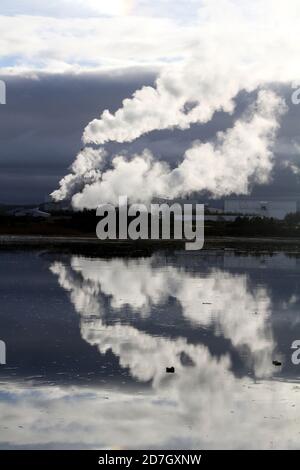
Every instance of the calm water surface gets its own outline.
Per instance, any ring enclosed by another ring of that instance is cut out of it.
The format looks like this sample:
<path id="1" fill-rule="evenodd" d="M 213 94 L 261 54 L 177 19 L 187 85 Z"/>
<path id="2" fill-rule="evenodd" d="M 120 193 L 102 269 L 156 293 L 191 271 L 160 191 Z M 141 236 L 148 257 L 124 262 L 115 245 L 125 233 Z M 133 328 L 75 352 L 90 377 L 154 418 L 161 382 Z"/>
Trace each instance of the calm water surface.
<path id="1" fill-rule="evenodd" d="M 250 448 L 300 448 L 300 366 L 292 363 L 292 342 L 300 338 L 300 258 L 295 255 L 280 253 L 252 256 L 245 253 L 235 254 L 231 251 L 197 253 L 180 252 L 171 254 L 161 253 L 148 258 L 127 259 L 123 258 L 104 259 L 42 252 L 0 252 L 0 339 L 6 342 L 8 364 L 0 366 L 0 448 L 41 449 L 86 449 L 167 448 L 171 449 Z M 175 367 L 175 374 L 166 374 L 166 367 Z M 281 367 L 273 366 L 274 359 L 281 362 Z"/>

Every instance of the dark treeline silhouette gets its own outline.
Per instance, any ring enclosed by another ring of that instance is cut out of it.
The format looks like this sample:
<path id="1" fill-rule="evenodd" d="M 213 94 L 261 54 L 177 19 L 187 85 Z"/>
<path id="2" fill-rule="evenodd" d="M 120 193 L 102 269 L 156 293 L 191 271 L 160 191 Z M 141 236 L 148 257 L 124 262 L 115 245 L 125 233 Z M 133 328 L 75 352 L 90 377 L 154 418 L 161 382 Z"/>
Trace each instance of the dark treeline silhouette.
<path id="1" fill-rule="evenodd" d="M 100 219 L 96 214 L 96 210 L 84 210 L 75 212 L 58 212 L 46 218 L 27 216 L 18 217 L 4 214 L 0 215 L 0 234 L 60 236 L 69 236 L 96 237 L 96 226 Z M 253 237 L 257 236 L 278 237 L 300 237 L 300 212 L 293 214 L 288 214 L 284 220 L 279 220 L 270 218 L 254 217 L 238 217 L 234 222 L 222 221 L 205 221 L 205 236 L 243 236 Z M 171 236 L 173 235 L 174 221 L 171 216 Z M 128 217 L 128 225 L 135 217 Z M 151 226 L 151 220 L 149 215 L 149 231 Z M 118 215 L 117 217 L 117 232 L 118 230 Z"/>

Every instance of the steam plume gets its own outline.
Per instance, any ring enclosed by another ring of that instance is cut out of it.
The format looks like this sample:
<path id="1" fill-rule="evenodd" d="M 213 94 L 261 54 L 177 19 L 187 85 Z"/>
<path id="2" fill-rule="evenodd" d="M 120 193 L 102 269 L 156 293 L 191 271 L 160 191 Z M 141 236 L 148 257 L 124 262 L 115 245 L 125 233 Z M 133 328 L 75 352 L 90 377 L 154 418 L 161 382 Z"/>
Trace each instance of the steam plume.
<path id="1" fill-rule="evenodd" d="M 95 170 L 93 164 L 103 160 L 103 154 L 96 158 L 86 160 L 89 168 L 84 169 L 85 161 L 81 152 L 72 168 L 73 173 L 64 178 L 61 183 L 61 188 L 52 195 L 57 200 L 64 199 L 66 194 L 73 194 L 72 201 L 74 208 L 94 208 L 102 201 L 117 203 L 119 196 L 126 194 L 131 201 L 148 201 L 155 197 L 176 197 L 185 195 L 195 191 L 208 190 L 214 197 L 232 193 L 248 193 L 250 183 L 263 183 L 269 180 L 272 169 L 272 163 L 273 155 L 271 150 L 279 123 L 279 119 L 286 109 L 284 101 L 273 92 L 261 90 L 258 96 L 256 103 L 250 107 L 244 116 L 236 122 L 233 128 L 218 134 L 216 143 L 207 143 L 195 142 L 191 148 L 186 151 L 182 162 L 176 169 L 171 169 L 166 163 L 157 161 L 150 151 L 146 150 L 140 155 L 135 155 L 130 159 L 120 155 L 114 157 L 112 161 L 112 168 L 105 171 Z M 85 152 L 95 154 L 90 147 Z M 80 189 L 75 192 L 75 186 Z"/>
<path id="2" fill-rule="evenodd" d="M 251 6 L 230 0 L 217 0 L 204 0 L 196 31 L 191 30 L 193 52 L 186 62 L 167 67 L 162 71 L 153 87 L 148 86 L 137 90 L 131 98 L 124 100 L 122 107 L 114 114 L 106 110 L 101 116 L 88 124 L 83 133 L 84 145 L 96 144 L 101 146 L 111 141 L 130 142 L 151 131 L 176 128 L 187 129 L 192 123 L 208 123 L 218 110 L 233 114 L 236 96 L 243 90 L 250 92 L 260 90 L 255 104 L 251 105 L 245 115 L 236 121 L 232 128 L 218 134 L 216 140 L 207 143 L 194 142 L 184 155 L 182 161 L 177 168 L 171 169 L 167 163 L 159 161 L 147 148 L 142 154 L 126 157 L 121 154 L 112 156 L 108 165 L 104 167 L 102 156 L 100 166 L 91 168 L 87 161 L 87 175 L 81 165 L 79 173 L 75 169 L 61 181 L 60 188 L 51 195 L 57 200 L 71 197 L 73 206 L 77 208 L 93 208 L 102 202 L 116 202 L 119 195 L 127 195 L 130 201 L 148 200 L 155 196 L 171 198 L 186 195 L 194 191 L 207 191 L 213 196 L 249 193 L 252 183 L 265 184 L 270 180 L 274 163 L 272 149 L 282 114 L 286 108 L 282 99 L 269 89 L 271 83 L 285 84 L 294 81 L 300 74 L 297 42 L 292 40 L 300 15 L 300 9 L 297 1 L 291 0 L 289 7 L 281 0 L 253 0 Z"/>

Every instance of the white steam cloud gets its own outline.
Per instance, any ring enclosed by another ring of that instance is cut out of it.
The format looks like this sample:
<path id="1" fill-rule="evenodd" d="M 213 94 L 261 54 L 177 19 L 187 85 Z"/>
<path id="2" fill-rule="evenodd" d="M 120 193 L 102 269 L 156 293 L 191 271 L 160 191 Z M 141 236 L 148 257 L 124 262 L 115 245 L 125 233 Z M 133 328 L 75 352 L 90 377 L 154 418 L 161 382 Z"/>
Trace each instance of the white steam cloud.
<path id="1" fill-rule="evenodd" d="M 89 147 L 79 154 L 72 168 L 72 173 L 62 180 L 60 189 L 52 194 L 57 201 L 73 194 L 72 201 L 74 208 L 95 208 L 101 200 L 117 203 L 119 196 L 126 194 L 130 200 L 143 201 L 148 201 L 155 197 L 177 197 L 196 191 L 207 190 L 216 197 L 233 192 L 244 194 L 248 192 L 250 183 L 264 183 L 268 181 L 272 168 L 272 153 L 271 148 L 277 131 L 279 118 L 285 110 L 284 101 L 271 91 L 261 91 L 256 102 L 241 119 L 236 122 L 233 128 L 218 134 L 216 143 L 194 142 L 193 146 L 185 153 L 182 163 L 173 170 L 164 162 L 155 161 L 154 156 L 147 150 L 141 155 L 136 155 L 129 159 L 120 155 L 113 157 L 111 168 L 101 173 L 100 166 L 103 162 L 105 155 L 102 150 L 96 151 Z M 99 165 L 97 170 L 94 165 Z"/>
<path id="2" fill-rule="evenodd" d="M 101 176 L 101 170 L 106 154 L 103 149 L 96 150 L 90 147 L 86 147 L 80 151 L 71 167 L 71 173 L 65 176 L 60 182 L 60 189 L 52 193 L 53 198 L 59 200 L 70 198 L 74 192 L 82 191 L 86 184 L 91 184 L 97 181 Z"/>
<path id="3" fill-rule="evenodd" d="M 77 208 L 93 208 L 102 202 L 116 202 L 119 195 L 127 195 L 131 201 L 148 200 L 154 197 L 174 197 L 186 195 L 194 191 L 207 191 L 213 196 L 248 193 L 253 183 L 264 184 L 270 180 L 273 166 L 273 156 L 272 149 L 282 114 L 286 110 L 283 100 L 269 89 L 271 83 L 285 84 L 294 81 L 300 74 L 297 42 L 292 41 L 296 18 L 300 19 L 300 9 L 297 2 L 292 1 L 289 9 L 282 0 L 270 1 L 253 0 L 250 8 L 248 3 L 238 4 L 233 0 L 223 0 L 220 8 L 220 1 L 204 1 L 200 14 L 197 34 L 193 38 L 190 57 L 184 63 L 166 67 L 159 76 L 154 87 L 144 87 L 136 91 L 131 99 L 124 100 L 122 107 L 114 114 L 106 110 L 99 119 L 95 119 L 84 129 L 83 142 L 87 145 L 92 144 L 103 145 L 108 142 L 130 142 L 151 131 L 176 128 L 187 129 L 192 123 L 208 123 L 218 110 L 233 114 L 236 96 L 243 90 L 250 92 L 260 89 L 256 103 L 252 104 L 244 116 L 235 122 L 233 128 L 217 135 L 216 141 L 207 143 L 195 142 L 186 152 L 181 163 L 174 169 L 156 159 L 147 149 L 140 155 L 127 156 L 115 155 L 104 172 L 97 168 L 94 180 L 86 182 L 85 171 L 81 167 L 78 175 L 72 167 L 72 173 L 62 180 L 60 189 L 51 194 L 56 201 L 72 196 L 72 205 Z M 74 182 L 80 180 L 79 190 Z"/>

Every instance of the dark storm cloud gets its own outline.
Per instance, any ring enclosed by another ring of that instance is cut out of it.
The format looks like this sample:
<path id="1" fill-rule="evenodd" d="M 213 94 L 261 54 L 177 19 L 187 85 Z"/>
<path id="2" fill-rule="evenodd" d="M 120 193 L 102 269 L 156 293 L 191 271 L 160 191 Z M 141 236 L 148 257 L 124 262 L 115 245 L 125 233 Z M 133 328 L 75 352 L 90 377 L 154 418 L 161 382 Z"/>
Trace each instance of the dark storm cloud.
<path id="1" fill-rule="evenodd" d="M 0 139 L 1 143 L 0 162 L 0 202 L 9 203 L 27 203 L 44 201 L 57 186 L 59 181 L 67 172 L 81 146 L 82 131 L 89 121 L 98 116 L 107 108 L 113 112 L 119 108 L 123 99 L 130 96 L 135 90 L 143 85 L 153 84 L 154 74 L 145 74 L 135 69 L 117 74 L 41 75 L 36 78 L 12 77 L 0 77 L 7 82 L 7 106 L 0 106 Z M 252 100 L 251 96 L 242 93 L 237 100 L 237 109 L 233 117 L 219 112 L 210 123 L 201 126 L 195 125 L 186 131 L 174 130 L 155 131 L 129 144 L 108 144 L 107 148 L 110 153 L 120 150 L 131 153 L 141 151 L 146 147 L 153 151 L 157 157 L 169 161 L 172 167 L 180 161 L 185 150 L 190 147 L 192 141 L 199 139 L 204 141 L 213 139 L 217 131 L 227 129 Z M 293 152 L 292 140 L 298 141 L 300 106 L 290 105 L 290 90 L 285 90 L 286 99 L 291 109 L 284 120 L 279 136 L 279 141 L 285 145 L 278 145 L 278 153 L 282 159 L 290 158 L 289 153 Z M 274 174 L 273 182 L 267 186 L 255 188 L 254 193 L 260 196 L 294 196 L 299 190 L 299 182 L 289 169 L 277 168 Z"/>
<path id="2" fill-rule="evenodd" d="M 7 83 L 7 106 L 0 106 L 0 140 L 1 144 L 0 159 L 0 202 L 37 202 L 44 199 L 57 185 L 59 180 L 66 172 L 68 167 L 81 147 L 81 138 L 83 129 L 90 120 L 99 115 L 106 108 L 117 109 L 123 99 L 131 95 L 135 89 L 146 83 L 153 83 L 153 76 L 141 74 L 136 71 L 132 71 L 122 75 L 117 74 L 113 76 L 92 74 L 76 75 L 39 75 L 38 79 L 19 77 L 1 77 Z"/>

